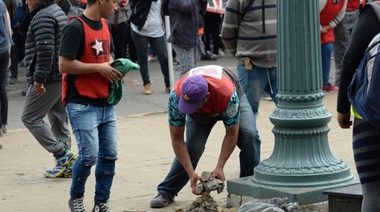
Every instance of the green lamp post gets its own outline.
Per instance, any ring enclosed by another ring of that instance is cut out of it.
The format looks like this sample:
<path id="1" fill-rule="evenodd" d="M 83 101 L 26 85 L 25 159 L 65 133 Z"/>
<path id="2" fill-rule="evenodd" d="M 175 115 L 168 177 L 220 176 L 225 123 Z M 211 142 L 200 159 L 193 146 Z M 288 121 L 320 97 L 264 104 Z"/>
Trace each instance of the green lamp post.
<path id="1" fill-rule="evenodd" d="M 324 95 L 321 90 L 322 84 L 321 53 L 318 0 L 277 0 L 278 82 L 279 90 L 277 107 L 269 117 L 274 126 L 273 130 L 275 141 L 273 153 L 269 158 L 262 161 L 254 170 L 254 176 L 230 180 L 227 181 L 227 189 L 229 193 L 244 196 L 249 196 L 259 199 L 266 199 L 276 197 L 287 197 L 290 202 L 296 201 L 301 204 L 310 204 L 327 200 L 327 196 L 322 194 L 323 190 L 346 186 L 358 183 L 358 179 L 350 173 L 350 169 L 342 159 L 337 158 L 331 153 L 328 142 L 329 123 L 332 116 L 324 106 L 322 100 Z"/>

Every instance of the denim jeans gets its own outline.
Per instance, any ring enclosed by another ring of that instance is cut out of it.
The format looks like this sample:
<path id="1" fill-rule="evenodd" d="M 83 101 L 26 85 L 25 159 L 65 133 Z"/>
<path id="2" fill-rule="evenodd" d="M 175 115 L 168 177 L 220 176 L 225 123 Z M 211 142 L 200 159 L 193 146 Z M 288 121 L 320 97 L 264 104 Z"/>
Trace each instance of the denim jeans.
<path id="1" fill-rule="evenodd" d="M 250 176 L 253 175 L 254 167 L 258 165 L 260 161 L 260 151 L 261 141 L 256 126 L 256 119 L 253 113 L 245 95 L 243 95 L 240 100 L 240 125 L 237 145 L 241 151 L 239 155 L 240 161 L 240 177 Z M 192 164 L 195 169 L 204 151 L 208 136 L 216 122 L 205 124 L 196 123 L 190 116 L 186 116 L 186 144 Z M 189 178 L 185 170 L 178 160 L 175 158 L 170 170 L 163 182 L 159 184 L 157 190 L 166 194 L 173 199 L 178 193 L 188 182 Z"/>
<path id="2" fill-rule="evenodd" d="M 276 97 L 278 93 L 277 72 L 277 68 L 263 68 L 254 66 L 253 70 L 248 70 L 244 69 L 243 65 L 237 65 L 238 74 L 238 78 L 241 85 L 244 91 L 251 106 L 253 112 L 256 117 L 258 116 L 258 111 L 261 98 L 264 91 L 268 93 L 271 97 L 275 104 L 277 105 L 277 99 Z"/>
<path id="3" fill-rule="evenodd" d="M 321 45 L 322 61 L 322 67 L 323 81 L 323 85 L 325 85 L 329 83 L 330 70 L 331 66 L 331 58 L 333 47 L 333 43 L 331 42 L 329 43 L 328 43 Z"/>
<path id="4" fill-rule="evenodd" d="M 140 72 L 143 82 L 143 86 L 150 83 L 150 79 L 148 69 L 148 63 L 147 59 L 148 55 L 148 45 L 150 44 L 154 49 L 161 67 L 161 71 L 164 77 L 165 87 L 170 87 L 169 70 L 168 61 L 168 57 L 165 38 L 164 36 L 158 37 L 156 38 L 143 36 L 139 34 L 132 30 L 131 31 L 131 36 L 133 40 L 136 47 L 137 55 L 138 59 L 138 63 L 140 67 Z"/>
<path id="5" fill-rule="evenodd" d="M 78 147 L 78 157 L 73 166 L 72 184 L 71 185 L 70 196 L 73 198 L 79 198 L 83 196 L 85 191 L 85 184 L 88 177 L 90 175 L 91 167 L 96 164 L 95 173 L 96 186 L 95 187 L 95 202 L 106 202 L 110 197 L 110 191 L 115 171 L 115 162 L 117 158 L 117 130 L 116 113 L 113 106 L 101 107 L 71 103 L 66 104 L 66 109 Z"/>

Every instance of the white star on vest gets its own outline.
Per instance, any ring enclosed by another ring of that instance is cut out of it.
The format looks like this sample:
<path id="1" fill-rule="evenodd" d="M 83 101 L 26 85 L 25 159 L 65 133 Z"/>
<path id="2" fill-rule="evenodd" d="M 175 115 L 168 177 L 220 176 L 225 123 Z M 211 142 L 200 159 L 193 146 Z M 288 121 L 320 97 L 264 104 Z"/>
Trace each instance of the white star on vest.
<path id="1" fill-rule="evenodd" d="M 102 44 L 102 42 L 99 42 L 96 38 L 95 43 L 92 47 L 92 48 L 96 50 L 96 55 L 100 55 L 98 54 L 103 51 Z"/>

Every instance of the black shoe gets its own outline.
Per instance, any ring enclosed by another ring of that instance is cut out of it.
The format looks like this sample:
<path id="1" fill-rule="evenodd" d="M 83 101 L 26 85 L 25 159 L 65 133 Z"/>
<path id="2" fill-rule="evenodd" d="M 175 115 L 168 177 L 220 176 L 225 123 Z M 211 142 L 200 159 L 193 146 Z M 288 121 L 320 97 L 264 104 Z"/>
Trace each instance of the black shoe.
<path id="1" fill-rule="evenodd" d="M 209 54 L 204 54 L 201 56 L 201 60 L 203 60 L 216 61 L 217 59 L 218 58 L 214 56 Z"/>
<path id="2" fill-rule="evenodd" d="M 26 96 L 27 90 L 28 89 L 26 89 L 22 91 L 21 94 L 22 96 Z"/>
<path id="3" fill-rule="evenodd" d="M 155 198 L 151 200 L 150 205 L 151 208 L 162 208 L 166 207 L 173 202 L 173 199 L 168 196 L 167 194 L 163 193 L 158 193 L 158 194 Z"/>
<path id="4" fill-rule="evenodd" d="M 17 82 L 17 78 L 13 77 L 12 76 L 9 82 L 11 84 L 16 84 Z"/>
<path id="5" fill-rule="evenodd" d="M 70 198 L 68 202 L 69 206 L 71 212 L 85 212 L 85 210 L 83 202 L 83 197 L 74 199 Z"/>
<path id="6" fill-rule="evenodd" d="M 93 212 L 112 212 L 112 211 L 107 202 L 103 203 L 95 203 L 94 207 L 92 211 Z"/>

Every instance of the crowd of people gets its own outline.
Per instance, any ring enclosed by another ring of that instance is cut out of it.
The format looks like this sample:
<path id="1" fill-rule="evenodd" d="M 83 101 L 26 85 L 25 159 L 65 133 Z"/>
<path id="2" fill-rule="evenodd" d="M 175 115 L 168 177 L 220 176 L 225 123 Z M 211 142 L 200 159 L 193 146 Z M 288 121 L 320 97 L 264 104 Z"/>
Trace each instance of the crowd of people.
<path id="1" fill-rule="evenodd" d="M 168 116 L 170 136 L 175 157 L 172 166 L 164 180 L 157 187 L 157 195 L 150 203 L 151 208 L 163 208 L 172 203 L 179 192 L 189 181 L 194 195 L 197 183 L 205 181 L 195 170 L 205 148 L 208 136 L 216 122 L 222 121 L 226 129 L 217 163 L 209 179 L 219 178 L 225 184 L 224 166 L 237 145 L 240 150 L 240 177 L 251 176 L 260 161 L 260 138 L 256 123 L 261 99 L 266 92 L 277 106 L 278 83 L 277 75 L 277 1 L 228 0 L 223 13 L 208 10 L 208 0 L 86 0 L 78 15 L 70 16 L 70 6 L 73 2 L 64 3 L 72 0 L 1 0 L 0 6 L 0 135 L 7 133 L 8 99 L 6 90 L 8 85 L 17 83 L 20 75 L 18 68 L 22 60 L 26 68 L 26 78 L 29 85 L 25 93 L 25 103 L 21 119 L 26 127 L 44 149 L 51 153 L 56 162 L 54 168 L 43 171 L 48 178 L 71 177 L 69 208 L 75 212 L 86 211 L 83 203 L 86 181 L 94 165 L 96 181 L 93 212 L 111 211 L 109 201 L 117 157 L 117 126 L 115 106 L 109 102 L 110 89 L 109 84 L 121 81 L 126 74 L 112 66 L 115 60 L 128 58 L 127 69 L 139 68 L 143 84 L 143 94 L 150 96 L 153 92 L 147 64 L 151 55 L 157 56 L 163 77 L 163 92 L 168 93 Z M 320 89 L 326 92 L 338 92 L 338 122 L 342 128 L 348 128 L 353 124 L 350 120 L 350 105 L 347 99 L 347 87 L 368 43 L 380 31 L 379 22 L 372 7 L 363 6 L 366 2 L 358 0 L 319 0 L 321 56 L 323 83 Z M 355 116 L 354 131 L 354 145 L 355 159 L 363 190 L 363 211 L 380 211 L 378 195 L 380 172 L 380 130 L 368 124 L 359 116 Z M 237 77 L 232 70 L 217 65 L 197 66 L 199 59 L 214 61 L 223 56 L 227 52 L 237 59 Z M 170 88 L 168 57 L 173 57 L 181 78 Z M 368 147 L 375 151 L 375 157 L 359 157 L 356 153 Z M 332 52 L 335 59 L 335 85 L 330 84 L 330 71 Z M 78 148 L 78 154 L 71 151 L 71 137 L 68 123 L 70 123 Z M 164 14 L 170 17 L 170 36 L 166 36 L 163 18 Z M 165 42 L 173 44 L 173 53 L 168 55 Z M 363 164 L 373 167 L 362 171 Z M 42 121 L 47 115 L 50 125 Z"/>

